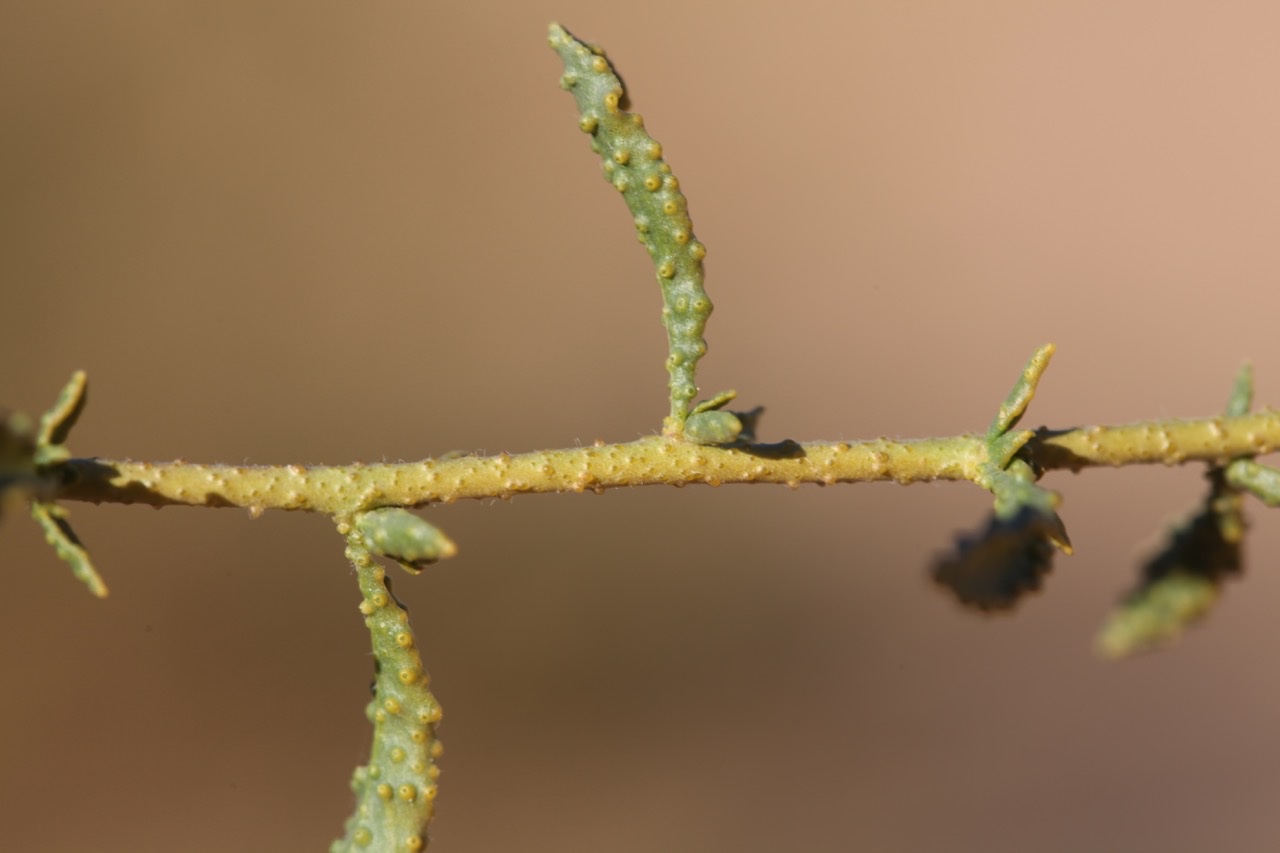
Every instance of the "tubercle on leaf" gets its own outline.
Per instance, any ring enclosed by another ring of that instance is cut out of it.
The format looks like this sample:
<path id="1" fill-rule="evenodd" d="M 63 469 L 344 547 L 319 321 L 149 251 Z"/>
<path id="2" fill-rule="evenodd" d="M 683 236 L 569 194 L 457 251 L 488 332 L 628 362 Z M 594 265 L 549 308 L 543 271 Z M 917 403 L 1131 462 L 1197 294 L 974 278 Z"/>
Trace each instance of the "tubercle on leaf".
<path id="1" fill-rule="evenodd" d="M 560 84 L 574 95 L 580 114 L 579 129 L 592 135 L 592 148 L 601 156 L 605 177 L 623 197 L 632 215 L 639 240 L 644 244 L 654 262 L 664 301 L 662 317 L 669 341 L 668 369 L 671 409 L 664 431 L 674 435 L 682 433 L 696 390 L 696 365 L 708 349 L 703 334 L 713 306 L 703 287 L 704 246 L 695 239 L 686 201 L 678 181 L 663 158 L 662 146 L 645 131 L 641 115 L 626 111 L 624 87 L 600 49 L 581 42 L 555 23 L 550 26 L 549 43 L 563 59 L 565 71 Z"/>

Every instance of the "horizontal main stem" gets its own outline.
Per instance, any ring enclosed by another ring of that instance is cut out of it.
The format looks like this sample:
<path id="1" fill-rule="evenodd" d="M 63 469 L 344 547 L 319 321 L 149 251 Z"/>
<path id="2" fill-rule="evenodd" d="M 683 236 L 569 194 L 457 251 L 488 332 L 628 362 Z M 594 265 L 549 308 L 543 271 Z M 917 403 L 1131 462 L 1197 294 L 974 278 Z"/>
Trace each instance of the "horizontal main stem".
<path id="1" fill-rule="evenodd" d="M 304 510 L 339 515 L 381 506 L 413 506 L 471 498 L 508 498 L 516 494 L 594 490 L 660 484 L 776 483 L 789 485 L 884 481 L 976 480 L 987 458 L 983 436 L 968 434 L 953 437 L 902 441 L 821 442 L 715 447 L 655 436 L 629 443 L 481 457 L 471 456 L 408 463 L 336 466 L 239 466 L 76 459 L 67 462 L 58 498 L 98 502 L 240 507 L 255 513 L 268 509 Z M 1249 415 L 1038 432 L 1019 454 L 1040 470 L 1197 461 L 1222 463 L 1234 457 L 1261 455 L 1280 448 L 1280 412 L 1270 411 Z"/>

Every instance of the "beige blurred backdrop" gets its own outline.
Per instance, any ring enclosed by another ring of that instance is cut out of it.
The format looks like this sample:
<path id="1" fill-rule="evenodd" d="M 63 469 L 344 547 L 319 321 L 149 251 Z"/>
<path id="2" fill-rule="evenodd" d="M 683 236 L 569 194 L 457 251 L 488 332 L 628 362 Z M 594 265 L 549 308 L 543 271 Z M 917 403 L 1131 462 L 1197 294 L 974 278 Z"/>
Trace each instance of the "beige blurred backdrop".
<path id="1" fill-rule="evenodd" d="M 1056 427 L 1218 412 L 1241 360 L 1254 359 L 1261 403 L 1280 401 L 1276 324 L 1280 205 L 1280 10 L 1272 4 L 1148 2 L 813 3 L 235 2 L 6 3 L 0 10 L 0 401 L 39 412 L 75 367 L 90 371 L 93 398 L 70 443 L 78 455 L 258 464 L 404 460 L 456 450 L 498 452 L 631 439 L 657 430 L 666 404 L 658 288 L 621 202 L 601 178 L 544 36 L 552 19 L 606 47 L 687 192 L 716 303 L 702 388 L 737 387 L 745 405 L 765 404 L 764 440 L 951 434 L 983 428 L 1035 345 L 1060 346 L 1027 421 Z M 1172 650 L 1115 665 L 1094 658 L 1091 637 L 1161 528 L 1202 494 L 1199 467 L 1053 475 L 1077 552 L 1014 617 L 984 619 L 962 611 L 927 580 L 928 563 L 986 515 L 987 497 L 968 485 L 634 490 L 461 504 L 426 511 L 461 544 L 460 557 L 396 588 L 411 608 L 445 716 L 442 789 L 432 851 L 1274 851 L 1280 786 L 1279 519 L 1253 504 L 1246 579 L 1230 586 L 1216 615 Z M 91 600 L 22 517 L 4 519 L 0 621 L 0 847 L 24 851 L 306 851 L 327 849 L 352 805 L 347 779 L 367 752 L 370 656 L 341 542 L 323 517 L 73 504 L 74 522 L 112 588 L 108 601 Z"/>

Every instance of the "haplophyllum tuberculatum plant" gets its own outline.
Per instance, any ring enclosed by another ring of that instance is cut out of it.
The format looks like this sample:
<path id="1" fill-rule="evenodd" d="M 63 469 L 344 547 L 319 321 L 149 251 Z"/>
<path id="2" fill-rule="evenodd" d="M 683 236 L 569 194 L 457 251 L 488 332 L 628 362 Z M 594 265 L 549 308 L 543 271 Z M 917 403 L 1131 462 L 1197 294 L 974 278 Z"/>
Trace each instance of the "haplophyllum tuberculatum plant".
<path id="1" fill-rule="evenodd" d="M 85 406 L 87 381 L 78 371 L 40 422 L 9 414 L 0 431 L 0 486 L 5 510 L 25 501 L 56 552 L 95 595 L 106 596 L 106 587 L 69 524 L 62 500 L 245 508 L 256 516 L 271 508 L 317 512 L 332 517 L 361 590 L 360 611 L 369 629 L 375 658 L 374 695 L 366 710 L 375 730 L 370 760 L 355 771 L 356 808 L 333 850 L 421 850 L 437 796 L 440 706 L 432 694 L 407 614 L 392 594 L 380 556 L 414 573 L 457 550 L 447 536 L 406 509 L 455 500 L 660 484 L 817 483 L 969 481 L 993 494 L 992 518 L 933 567 L 933 577 L 963 603 L 984 610 L 1007 609 L 1040 584 L 1056 552 L 1071 553 L 1057 495 L 1039 483 L 1046 473 L 1092 467 L 1203 462 L 1209 467 L 1205 499 L 1143 568 L 1137 586 L 1124 598 L 1099 635 L 1099 649 L 1116 657 L 1170 641 L 1210 607 L 1224 578 L 1239 572 L 1245 495 L 1280 505 L 1280 473 L 1254 459 L 1280 446 L 1280 413 L 1252 410 L 1252 375 L 1242 369 L 1223 413 L 1193 420 L 1157 420 L 1117 426 L 1035 430 L 1018 427 L 1055 350 L 1051 344 L 1036 350 L 986 429 L 962 435 L 905 441 L 759 441 L 756 430 L 761 410 L 731 411 L 736 392 L 724 391 L 697 402 L 696 366 L 706 352 L 705 327 L 713 307 L 702 284 L 705 249 L 695 236 L 680 184 L 639 115 L 628 110 L 623 86 L 603 53 L 552 24 L 549 42 L 565 64 L 561 84 L 576 99 L 580 128 L 600 157 L 605 177 L 626 202 L 639 240 L 654 262 L 667 334 L 670 405 L 659 434 L 631 442 L 483 457 L 465 456 L 396 464 L 329 466 L 238 466 L 74 458 L 65 441 Z"/>

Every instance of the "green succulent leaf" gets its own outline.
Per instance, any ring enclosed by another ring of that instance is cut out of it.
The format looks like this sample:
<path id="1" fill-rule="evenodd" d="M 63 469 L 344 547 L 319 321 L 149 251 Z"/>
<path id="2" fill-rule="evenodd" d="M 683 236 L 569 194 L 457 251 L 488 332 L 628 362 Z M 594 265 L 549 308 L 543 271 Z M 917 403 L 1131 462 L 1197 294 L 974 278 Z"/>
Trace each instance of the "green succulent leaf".
<path id="1" fill-rule="evenodd" d="M 46 466 L 65 461 L 71 455 L 64 445 L 70 431 L 82 413 L 87 402 L 87 374 L 83 371 L 76 371 L 62 390 L 53 407 L 42 416 L 38 434 L 35 461 L 38 466 Z"/>
<path id="2" fill-rule="evenodd" d="M 368 548 L 375 553 L 395 560 L 408 571 L 415 573 L 440 559 L 452 556 L 456 553 L 456 545 L 438 529 L 413 513 L 401 508 L 381 508 L 357 514 L 354 519 L 355 528 L 363 538 Z"/>
<path id="3" fill-rule="evenodd" d="M 32 516 L 45 532 L 46 541 L 54 548 L 56 555 L 70 566 L 75 577 L 85 584 L 93 595 L 100 598 L 107 596 L 108 590 L 92 563 L 86 550 L 68 523 L 66 510 L 56 504 L 37 501 L 31 503 Z"/>
<path id="4" fill-rule="evenodd" d="M 1050 343 L 1042 346 L 1034 353 L 1003 403 L 988 430 L 988 440 L 993 441 L 1004 435 L 1015 426 L 1025 412 L 1035 394 L 1038 384 L 1056 349 L 1054 344 Z M 1003 468 L 1003 463 L 999 462 L 993 458 L 993 462 Z"/>
<path id="5" fill-rule="evenodd" d="M 985 467 L 982 485 L 993 493 L 995 517 L 1006 520 L 1021 516 L 1024 510 L 1029 508 L 1045 520 L 1044 529 L 1055 547 L 1069 555 L 1073 550 L 1063 524 L 1056 511 L 1061 502 L 1061 497 L 1056 493 L 1036 484 L 1034 472 L 1026 462 L 1014 459 L 1006 470 L 997 469 L 992 464 Z"/>
<path id="6" fill-rule="evenodd" d="M 421 851 L 426 846 L 426 828 L 434 813 L 439 771 L 436 762 L 443 750 L 434 732 L 441 718 L 441 706 L 428 688 L 429 682 L 406 611 L 392 593 L 384 569 L 373 560 L 361 530 L 349 524 L 338 528 L 347 535 L 346 554 L 356 572 L 362 599 L 359 609 L 370 632 L 374 659 L 374 695 L 365 712 L 374 729 L 369 763 L 357 768 L 350 784 L 357 797 L 356 809 L 346 823 L 344 837 L 331 845 L 331 853 L 355 853 L 359 851 Z"/>
<path id="7" fill-rule="evenodd" d="M 1222 481 L 1221 471 L 1210 473 L 1214 486 L 1202 509 L 1186 521 L 1174 527 L 1164 546 L 1144 565 L 1138 586 L 1127 595 L 1102 628 L 1097 641 L 1098 650 L 1107 657 L 1116 658 L 1166 645 L 1181 636 L 1187 628 L 1204 617 L 1218 599 L 1223 581 L 1241 572 L 1241 544 L 1245 528 L 1239 495 Z"/>
<path id="8" fill-rule="evenodd" d="M 727 390 L 721 392 L 706 400 L 700 402 L 692 408 L 691 414 L 698 414 L 721 409 L 736 398 L 737 394 L 736 390 Z"/>
<path id="9" fill-rule="evenodd" d="M 1270 507 L 1280 507 L 1280 470 L 1256 462 L 1251 459 L 1237 459 L 1225 466 L 1225 479 L 1230 486 L 1253 495 Z"/>
<path id="10" fill-rule="evenodd" d="M 722 445 L 732 443 L 738 439 L 743 432 L 744 424 L 736 413 L 722 410 L 713 410 L 691 414 L 686 421 L 684 433 L 685 438 L 697 444 L 710 445 Z"/>
<path id="11" fill-rule="evenodd" d="M 703 285 L 704 246 L 695 239 L 686 201 L 678 181 L 663 158 L 662 146 L 646 132 L 641 115 L 627 111 L 624 86 L 599 48 L 581 42 L 557 24 L 550 25 L 549 42 L 562 59 L 565 69 L 560 84 L 574 96 L 580 114 L 579 127 L 591 136 L 591 148 L 601 156 L 605 179 L 621 194 L 632 215 L 638 238 L 654 262 L 663 298 L 663 321 L 669 340 L 668 368 L 671 409 L 665 432 L 680 435 L 697 391 L 696 366 L 707 350 L 704 329 L 713 307 Z"/>
<path id="12" fill-rule="evenodd" d="M 1252 368 L 1249 363 L 1245 363 L 1238 372 L 1224 412 L 1229 417 L 1236 417 L 1248 414 L 1252 406 L 1254 390 Z"/>
<path id="13" fill-rule="evenodd" d="M 685 423 L 684 436 L 687 440 L 704 445 L 721 445 L 733 443 L 743 435 L 746 425 L 739 413 L 726 411 L 722 408 L 737 397 L 736 391 L 726 390 L 694 406 Z"/>

